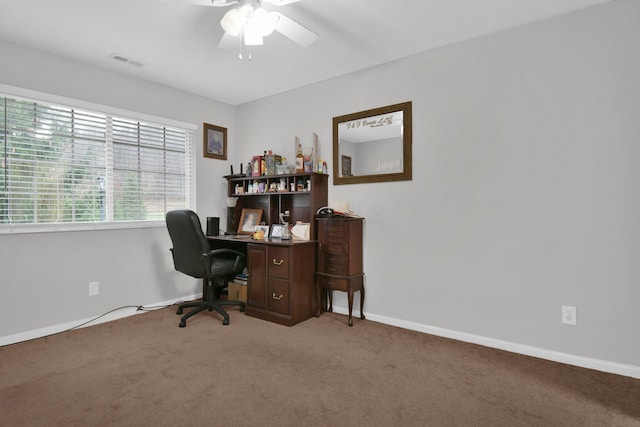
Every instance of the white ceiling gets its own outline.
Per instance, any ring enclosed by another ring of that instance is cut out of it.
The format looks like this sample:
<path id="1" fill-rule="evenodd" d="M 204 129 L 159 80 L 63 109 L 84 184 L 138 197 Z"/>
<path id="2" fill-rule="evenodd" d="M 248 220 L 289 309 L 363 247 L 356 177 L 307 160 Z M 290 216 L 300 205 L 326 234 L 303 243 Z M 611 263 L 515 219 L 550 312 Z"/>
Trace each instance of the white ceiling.
<path id="1" fill-rule="evenodd" d="M 312 45 L 304 49 L 278 33 L 267 36 L 264 46 L 252 48 L 252 61 L 238 59 L 238 51 L 217 49 L 223 31 L 218 23 L 228 8 L 187 5 L 159 0 L 0 0 L 0 38 L 12 42 L 176 88 L 230 104 L 237 105 L 453 43 L 604 3 L 610 0 L 306 0 L 280 7 L 264 4 L 265 9 L 277 10 L 316 32 L 320 38 Z M 110 59 L 114 52 L 144 65 L 136 66 Z"/>

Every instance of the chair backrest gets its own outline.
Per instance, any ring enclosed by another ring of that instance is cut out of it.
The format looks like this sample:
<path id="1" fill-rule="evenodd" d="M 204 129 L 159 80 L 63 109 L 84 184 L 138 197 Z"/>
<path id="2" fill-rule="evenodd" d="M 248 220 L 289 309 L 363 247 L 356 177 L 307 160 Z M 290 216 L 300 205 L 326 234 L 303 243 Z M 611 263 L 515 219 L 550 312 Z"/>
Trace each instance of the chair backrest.
<path id="1" fill-rule="evenodd" d="M 202 230 L 201 224 L 199 218 L 196 213 L 190 210 L 174 210 L 166 213 L 166 222 L 168 231 L 173 245 L 172 252 L 175 269 L 183 273 L 196 278 L 201 278 L 206 277 L 206 267 L 203 261 L 202 255 L 210 250 L 210 245 Z"/>

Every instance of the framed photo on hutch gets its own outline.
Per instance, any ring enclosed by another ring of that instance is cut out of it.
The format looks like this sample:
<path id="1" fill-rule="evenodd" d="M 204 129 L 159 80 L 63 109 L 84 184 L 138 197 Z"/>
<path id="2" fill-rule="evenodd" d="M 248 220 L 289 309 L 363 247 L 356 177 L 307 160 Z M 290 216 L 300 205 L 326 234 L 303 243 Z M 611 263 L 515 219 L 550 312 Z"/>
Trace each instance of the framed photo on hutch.
<path id="1" fill-rule="evenodd" d="M 227 128 L 222 127 L 206 123 L 203 123 L 203 153 L 204 157 L 225 160 L 227 159 Z"/>
<path id="2" fill-rule="evenodd" d="M 251 209 L 243 208 L 238 226 L 237 234 L 254 234 L 256 225 L 260 225 L 261 221 L 262 214 L 262 210 L 258 209 Z"/>

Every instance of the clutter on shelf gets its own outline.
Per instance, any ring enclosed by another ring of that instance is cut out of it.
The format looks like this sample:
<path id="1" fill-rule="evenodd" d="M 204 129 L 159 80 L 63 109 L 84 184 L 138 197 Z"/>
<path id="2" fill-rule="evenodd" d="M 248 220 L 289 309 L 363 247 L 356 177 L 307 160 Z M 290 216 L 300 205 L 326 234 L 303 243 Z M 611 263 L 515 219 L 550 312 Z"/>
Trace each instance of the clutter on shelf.
<path id="1" fill-rule="evenodd" d="M 327 163 L 320 156 L 318 140 L 317 134 L 313 133 L 312 142 L 312 147 L 304 147 L 300 141 L 300 138 L 296 136 L 294 140 L 295 144 L 294 150 L 293 163 L 289 164 L 286 157 L 275 153 L 271 150 L 265 150 L 262 155 L 257 155 L 253 156 L 246 166 L 246 176 L 251 176 L 255 177 L 291 174 L 312 173 L 327 173 Z M 242 163 L 239 168 L 242 172 Z"/>

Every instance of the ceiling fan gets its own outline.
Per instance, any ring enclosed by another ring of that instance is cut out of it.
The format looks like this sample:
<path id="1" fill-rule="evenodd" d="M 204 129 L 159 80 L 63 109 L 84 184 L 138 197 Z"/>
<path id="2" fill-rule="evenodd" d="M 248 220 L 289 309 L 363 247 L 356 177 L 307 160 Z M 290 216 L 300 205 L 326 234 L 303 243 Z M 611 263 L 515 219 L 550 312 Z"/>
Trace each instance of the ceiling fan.
<path id="1" fill-rule="evenodd" d="M 317 40 L 318 35 L 304 26 L 279 12 L 269 12 L 263 8 L 261 4 L 266 3 L 277 6 L 282 6 L 294 3 L 301 0 L 171 0 L 178 3 L 220 7 L 234 6 L 221 19 L 220 24 L 225 32 L 218 46 L 224 49 L 238 47 L 243 41 L 245 46 L 255 46 L 263 44 L 263 39 L 275 30 L 303 47 L 308 47 Z"/>

